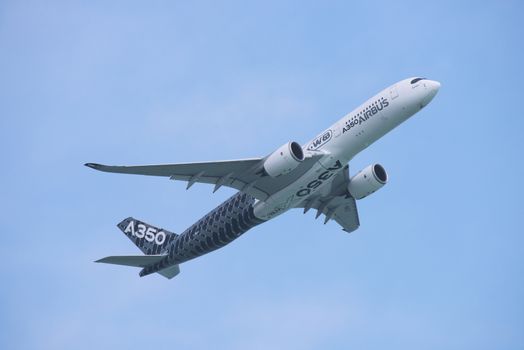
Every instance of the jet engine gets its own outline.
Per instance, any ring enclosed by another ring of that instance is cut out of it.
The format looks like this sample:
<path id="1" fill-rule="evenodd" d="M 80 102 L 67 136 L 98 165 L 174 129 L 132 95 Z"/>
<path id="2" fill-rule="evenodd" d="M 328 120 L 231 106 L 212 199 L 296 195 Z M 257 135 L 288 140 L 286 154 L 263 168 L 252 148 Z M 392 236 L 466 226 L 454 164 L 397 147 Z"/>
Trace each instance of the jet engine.
<path id="1" fill-rule="evenodd" d="M 356 199 L 361 199 L 373 193 L 382 187 L 387 183 L 388 177 L 385 169 L 379 164 L 372 164 L 362 170 L 350 179 L 348 186 L 348 190 L 351 195 Z"/>
<path id="2" fill-rule="evenodd" d="M 301 146 L 296 142 L 288 142 L 280 147 L 266 158 L 264 162 L 263 167 L 265 171 L 268 175 L 272 177 L 276 177 L 287 174 L 296 168 L 304 159 L 304 154 Z"/>

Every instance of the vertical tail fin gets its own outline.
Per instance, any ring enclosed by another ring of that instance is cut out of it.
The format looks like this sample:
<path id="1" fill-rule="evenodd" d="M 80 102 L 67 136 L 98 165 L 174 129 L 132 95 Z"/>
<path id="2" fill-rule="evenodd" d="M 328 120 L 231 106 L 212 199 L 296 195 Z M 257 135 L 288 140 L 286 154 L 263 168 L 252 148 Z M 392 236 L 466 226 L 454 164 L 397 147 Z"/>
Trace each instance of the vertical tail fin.
<path id="1" fill-rule="evenodd" d="M 167 230 L 155 227 L 132 217 L 128 217 L 122 221 L 117 226 L 145 255 L 155 255 L 163 253 L 171 243 L 178 235 Z"/>

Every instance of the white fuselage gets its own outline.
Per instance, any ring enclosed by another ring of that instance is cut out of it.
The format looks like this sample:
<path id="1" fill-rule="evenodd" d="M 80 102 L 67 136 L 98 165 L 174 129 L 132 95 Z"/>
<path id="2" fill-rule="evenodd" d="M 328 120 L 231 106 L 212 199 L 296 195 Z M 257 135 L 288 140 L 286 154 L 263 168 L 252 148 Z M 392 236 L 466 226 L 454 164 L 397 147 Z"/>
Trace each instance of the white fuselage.
<path id="1" fill-rule="evenodd" d="M 256 217 L 265 220 L 271 219 L 294 207 L 314 196 L 318 196 L 331 191 L 331 183 L 334 178 L 354 156 L 420 110 L 429 103 L 438 91 L 440 84 L 435 81 L 424 79 L 412 84 L 413 78 L 409 78 L 401 81 L 385 89 L 342 118 L 304 146 L 304 152 L 321 152 L 325 153 L 313 167 L 296 181 L 280 191 L 274 194 L 264 201 L 258 201 L 254 206 L 254 213 Z"/>

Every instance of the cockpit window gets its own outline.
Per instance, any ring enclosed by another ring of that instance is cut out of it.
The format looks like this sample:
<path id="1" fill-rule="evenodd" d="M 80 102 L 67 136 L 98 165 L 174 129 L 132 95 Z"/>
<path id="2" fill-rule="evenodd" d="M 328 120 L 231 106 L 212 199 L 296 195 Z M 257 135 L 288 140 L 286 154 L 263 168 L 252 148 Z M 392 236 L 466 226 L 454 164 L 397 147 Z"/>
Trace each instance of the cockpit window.
<path id="1" fill-rule="evenodd" d="M 414 84 L 422 80 L 424 80 L 427 78 L 416 78 L 410 81 L 412 82 L 409 83 Z"/>

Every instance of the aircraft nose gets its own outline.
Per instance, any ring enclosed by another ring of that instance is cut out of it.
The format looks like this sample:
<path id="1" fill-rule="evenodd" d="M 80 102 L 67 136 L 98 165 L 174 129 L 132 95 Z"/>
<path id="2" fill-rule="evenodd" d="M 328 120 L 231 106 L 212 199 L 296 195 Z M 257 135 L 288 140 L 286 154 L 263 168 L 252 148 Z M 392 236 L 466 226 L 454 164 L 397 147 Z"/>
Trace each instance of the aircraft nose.
<path id="1" fill-rule="evenodd" d="M 437 81 L 432 80 L 428 80 L 426 83 L 428 88 L 436 93 L 440 88 L 441 84 Z"/>
<path id="2" fill-rule="evenodd" d="M 424 106 L 426 106 L 435 96 L 438 92 L 440 88 L 441 84 L 437 81 L 430 80 L 426 80 L 425 83 L 426 90 L 426 94 L 423 99 L 422 104 Z"/>

